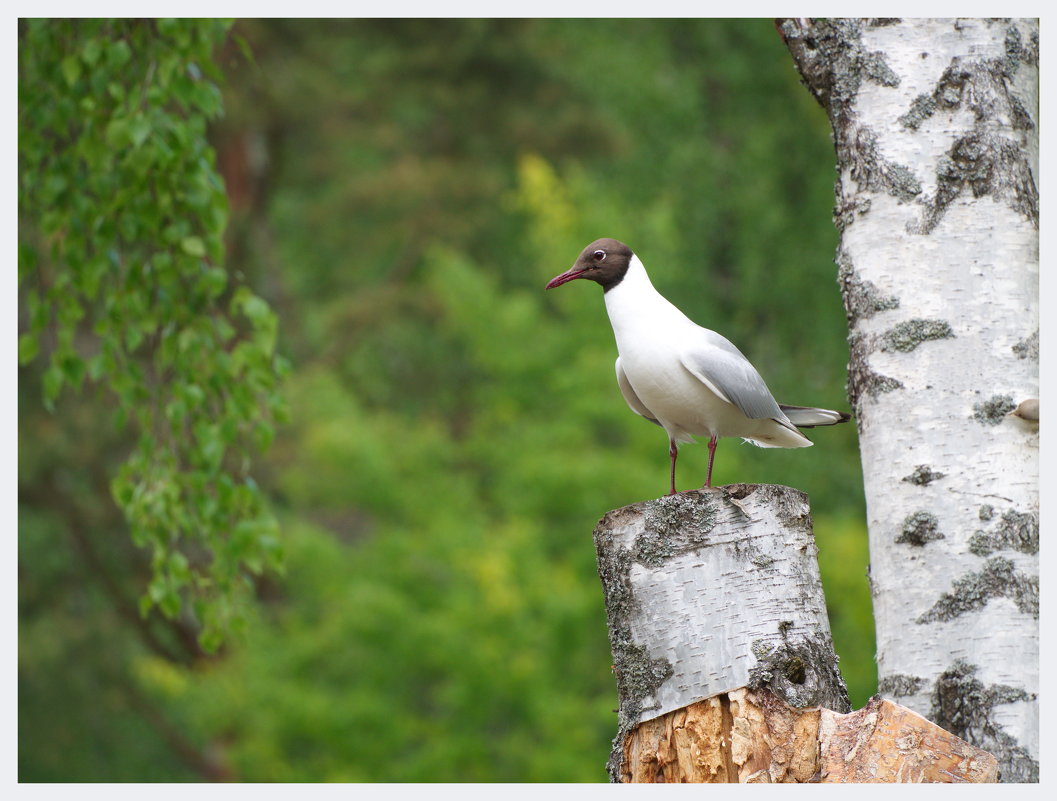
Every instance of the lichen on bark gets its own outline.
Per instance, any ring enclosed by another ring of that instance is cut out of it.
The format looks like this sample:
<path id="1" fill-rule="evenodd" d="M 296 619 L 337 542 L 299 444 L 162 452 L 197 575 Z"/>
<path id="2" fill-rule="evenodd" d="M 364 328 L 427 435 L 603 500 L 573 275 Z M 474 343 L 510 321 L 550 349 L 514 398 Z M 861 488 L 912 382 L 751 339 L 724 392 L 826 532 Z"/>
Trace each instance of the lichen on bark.
<path id="1" fill-rule="evenodd" d="M 900 322 L 882 334 L 881 339 L 881 350 L 886 351 L 911 352 L 925 341 L 951 338 L 955 337 L 950 323 L 944 320 L 916 319 Z"/>
<path id="2" fill-rule="evenodd" d="M 1004 421 L 1009 412 L 1013 411 L 1017 405 L 1013 400 L 1012 396 L 1006 394 L 994 396 L 986 401 L 975 404 L 973 418 L 984 425 L 997 426 Z"/>
<path id="3" fill-rule="evenodd" d="M 926 486 L 932 482 L 945 477 L 944 473 L 932 470 L 930 466 L 924 464 L 917 465 L 913 473 L 902 478 L 902 481 L 919 486 Z"/>
<path id="4" fill-rule="evenodd" d="M 1039 330 L 1037 329 L 1033 334 L 1013 345 L 1012 349 L 1015 355 L 1020 359 L 1030 359 L 1035 361 L 1039 361 Z"/>
<path id="5" fill-rule="evenodd" d="M 1039 524 L 1038 515 L 1034 513 L 1024 513 L 1010 509 L 1003 514 L 996 528 L 991 531 L 978 530 L 971 537 L 969 543 L 970 552 L 979 556 L 987 556 L 997 550 L 1011 550 L 1027 554 L 1037 554 L 1039 549 Z"/>
<path id="6" fill-rule="evenodd" d="M 674 556 L 705 546 L 717 516 L 716 499 L 712 497 L 690 496 L 682 493 L 657 499 L 646 504 L 644 515 L 644 531 L 636 539 L 632 555 L 635 561 L 653 568 L 659 567 Z"/>
<path id="7" fill-rule="evenodd" d="M 919 511 L 907 517 L 902 526 L 901 532 L 894 542 L 898 544 L 907 544 L 920 547 L 931 541 L 943 539 L 945 535 L 939 531 L 938 520 L 934 515 L 925 511 Z"/>
<path id="8" fill-rule="evenodd" d="M 922 689 L 926 682 L 924 678 L 903 674 L 892 674 L 879 679 L 878 690 L 880 694 L 898 698 L 916 694 Z"/>
<path id="9" fill-rule="evenodd" d="M 1013 562 L 1003 557 L 996 557 L 987 561 L 981 571 L 969 573 L 953 582 L 951 591 L 942 595 L 929 611 L 919 616 L 916 622 L 920 624 L 951 620 L 962 615 L 982 608 L 992 599 L 1005 597 L 1013 601 L 1019 611 L 1037 618 L 1039 611 L 1039 579 L 1017 570 Z"/>

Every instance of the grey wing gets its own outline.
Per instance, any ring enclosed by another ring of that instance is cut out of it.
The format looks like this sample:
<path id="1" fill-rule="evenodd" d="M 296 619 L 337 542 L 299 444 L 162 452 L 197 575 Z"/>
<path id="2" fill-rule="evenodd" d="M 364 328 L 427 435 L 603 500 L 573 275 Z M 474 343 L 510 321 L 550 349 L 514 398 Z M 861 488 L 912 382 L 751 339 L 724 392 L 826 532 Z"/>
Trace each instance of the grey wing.
<path id="1" fill-rule="evenodd" d="M 643 417 L 658 425 L 661 425 L 635 393 L 626 375 L 623 370 L 618 356 L 615 363 L 616 376 L 620 390 L 626 402 L 633 411 Z"/>
<path id="2" fill-rule="evenodd" d="M 753 419 L 772 419 L 788 425 L 788 419 L 773 397 L 759 373 L 737 348 L 722 336 L 706 329 L 700 329 L 702 335 L 680 356 L 683 366 L 722 399 L 736 406 L 747 417 Z"/>

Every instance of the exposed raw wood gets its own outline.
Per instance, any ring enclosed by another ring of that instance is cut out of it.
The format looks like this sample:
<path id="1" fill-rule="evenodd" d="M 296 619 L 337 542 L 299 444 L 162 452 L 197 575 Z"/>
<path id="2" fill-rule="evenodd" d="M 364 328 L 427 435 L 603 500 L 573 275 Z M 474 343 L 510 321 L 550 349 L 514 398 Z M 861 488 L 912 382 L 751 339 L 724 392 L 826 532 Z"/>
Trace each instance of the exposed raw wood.
<path id="1" fill-rule="evenodd" d="M 641 724 L 624 738 L 624 757 L 619 781 L 636 783 L 665 782 L 723 783 L 737 781 L 737 768 L 733 761 L 729 740 L 731 728 L 729 702 L 725 694 L 692 704 Z"/>
<path id="2" fill-rule="evenodd" d="M 622 739 L 618 781 L 636 783 L 728 783 L 887 782 L 977 783 L 997 781 L 997 758 L 944 731 L 911 710 L 875 697 L 862 709 L 847 715 L 816 707 L 795 710 L 768 690 L 739 689 L 695 703 L 641 724 Z"/>

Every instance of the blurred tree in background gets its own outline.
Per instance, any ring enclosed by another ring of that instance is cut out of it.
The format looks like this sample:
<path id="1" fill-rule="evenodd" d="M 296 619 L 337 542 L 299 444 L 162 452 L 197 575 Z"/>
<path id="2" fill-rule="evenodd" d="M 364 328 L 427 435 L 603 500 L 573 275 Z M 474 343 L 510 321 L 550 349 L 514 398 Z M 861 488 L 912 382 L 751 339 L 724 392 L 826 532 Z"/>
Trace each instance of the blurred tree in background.
<path id="1" fill-rule="evenodd" d="M 51 411 L 65 384 L 77 390 L 85 383 L 115 397 L 117 429 L 132 420 L 138 442 L 113 479 L 110 491 L 126 517 L 134 544 L 151 552 L 152 579 L 139 604 L 144 615 L 157 606 L 170 621 L 183 615 L 207 650 L 216 650 L 224 633 L 238 618 L 239 590 L 248 589 L 244 574 L 277 565 L 276 525 L 248 468 L 255 444 L 268 445 L 274 433 L 270 420 L 283 411 L 276 385 L 282 362 L 274 356 L 277 324 L 266 303 L 242 285 L 230 292 L 223 264 L 227 201 L 205 135 L 207 121 L 220 110 L 220 93 L 204 71 L 216 73 L 211 53 L 225 37 L 227 25 L 213 21 L 32 21 L 20 25 L 19 208 L 25 230 L 20 232 L 19 281 L 28 323 L 19 340 L 20 363 L 33 362 L 44 338 L 50 353 L 42 378 L 44 405 Z M 194 609 L 184 609 L 184 595 L 194 598 Z M 97 547 L 86 531 L 83 546 Z"/>
<path id="2" fill-rule="evenodd" d="M 137 440 L 107 423 L 113 411 L 106 394 L 61 395 L 51 415 L 38 402 L 49 367 L 37 359 L 19 372 L 20 777 L 24 780 L 115 780 L 600 781 L 615 723 L 615 691 L 590 531 L 604 511 L 665 492 L 668 443 L 626 408 L 614 383 L 612 336 L 596 291 L 543 295 L 542 286 L 599 235 L 621 238 L 642 254 L 657 287 L 696 320 L 727 335 L 752 359 L 782 402 L 842 406 L 846 328 L 832 261 L 832 153 L 825 116 L 800 85 L 780 39 L 766 20 L 240 21 L 218 55 L 226 114 L 209 132 L 230 204 L 226 259 L 231 281 L 253 287 L 280 317 L 277 349 L 294 364 L 285 386 L 291 418 L 254 472 L 280 522 L 286 576 L 247 571 L 258 600 L 242 633 L 211 657 L 194 643 L 200 621 L 137 613 L 136 597 L 150 581 L 150 557 L 134 546 L 107 484 Z M 760 450 L 725 440 L 718 451 L 715 480 L 788 483 L 810 493 L 836 646 L 856 704 L 875 690 L 862 487 L 853 426 L 815 434 L 815 449 Z M 681 460 L 684 489 L 703 479 L 707 451 L 690 448 Z M 43 80 L 60 99 L 73 91 L 60 57 Z M 19 245 L 43 234 L 40 220 L 22 218 Z M 32 330 L 27 299 L 19 332 Z M 114 46 L 129 34 L 105 26 Z M 33 37 L 20 32 L 20 62 Z"/>

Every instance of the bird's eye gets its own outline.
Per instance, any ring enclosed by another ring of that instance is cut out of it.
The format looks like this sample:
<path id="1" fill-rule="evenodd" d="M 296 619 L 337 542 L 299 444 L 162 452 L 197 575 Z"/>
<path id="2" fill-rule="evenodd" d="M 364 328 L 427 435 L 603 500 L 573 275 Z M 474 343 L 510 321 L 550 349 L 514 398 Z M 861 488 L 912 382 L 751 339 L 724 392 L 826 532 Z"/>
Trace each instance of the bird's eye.
<path id="1" fill-rule="evenodd" d="M 605 251 L 601 250 L 597 250 L 593 253 L 593 257 L 595 261 L 600 262 L 604 261 L 606 257 Z"/>

